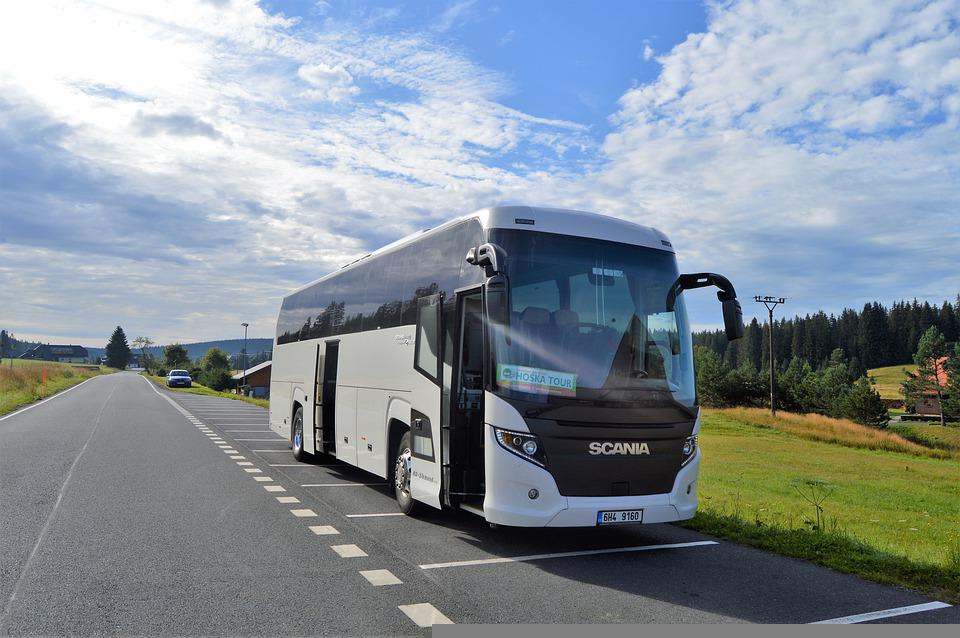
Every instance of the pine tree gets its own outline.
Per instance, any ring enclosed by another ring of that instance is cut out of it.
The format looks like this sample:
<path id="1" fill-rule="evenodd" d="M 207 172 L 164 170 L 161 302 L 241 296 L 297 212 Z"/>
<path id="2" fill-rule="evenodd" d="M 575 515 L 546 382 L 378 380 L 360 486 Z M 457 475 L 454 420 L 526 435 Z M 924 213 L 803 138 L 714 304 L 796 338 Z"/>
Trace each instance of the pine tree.
<path id="1" fill-rule="evenodd" d="M 917 372 L 903 384 L 903 393 L 909 400 L 914 401 L 927 392 L 934 392 L 937 397 L 941 425 L 945 425 L 944 410 L 944 387 L 941 381 L 944 370 L 943 360 L 947 357 L 948 352 L 944 337 L 935 326 L 930 326 L 919 340 L 914 360 L 917 366 Z"/>
<path id="2" fill-rule="evenodd" d="M 105 350 L 106 357 L 108 366 L 119 369 L 124 369 L 130 362 L 132 355 L 126 336 L 121 326 L 118 325 L 110 338 Z"/>
<path id="3" fill-rule="evenodd" d="M 844 416 L 858 423 L 879 428 L 885 428 L 889 421 L 889 415 L 887 409 L 884 405 L 880 396 L 867 378 L 862 377 L 854 383 L 851 389 L 847 392 L 843 407 Z"/>
<path id="4" fill-rule="evenodd" d="M 943 403 L 945 418 L 952 420 L 960 420 L 960 343 L 957 342 L 951 355 L 944 365 L 947 373 L 947 385 L 945 393 L 945 399 Z"/>

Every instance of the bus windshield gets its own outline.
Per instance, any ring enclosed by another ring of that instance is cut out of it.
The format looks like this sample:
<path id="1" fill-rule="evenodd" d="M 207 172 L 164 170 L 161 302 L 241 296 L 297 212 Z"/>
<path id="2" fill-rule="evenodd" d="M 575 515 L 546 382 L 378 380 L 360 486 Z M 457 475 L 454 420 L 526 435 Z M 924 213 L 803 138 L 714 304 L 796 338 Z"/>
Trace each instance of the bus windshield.
<path id="1" fill-rule="evenodd" d="M 682 293 L 671 312 L 666 309 L 667 293 L 679 275 L 675 258 L 671 252 L 615 242 L 520 230 L 491 230 L 490 240 L 506 249 L 512 313 L 508 332 L 498 325 L 491 329 L 494 386 L 498 393 L 521 400 L 545 403 L 588 400 L 609 405 L 621 403 L 646 406 L 695 405 L 695 392 L 691 340 Z"/>

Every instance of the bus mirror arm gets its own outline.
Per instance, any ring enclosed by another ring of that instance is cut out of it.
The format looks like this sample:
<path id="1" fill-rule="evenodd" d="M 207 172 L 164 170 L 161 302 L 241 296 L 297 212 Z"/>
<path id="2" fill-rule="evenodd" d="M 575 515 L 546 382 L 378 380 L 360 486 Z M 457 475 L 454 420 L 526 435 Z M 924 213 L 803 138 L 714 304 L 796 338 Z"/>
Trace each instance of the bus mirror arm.
<path id="1" fill-rule="evenodd" d="M 476 266 L 485 268 L 486 277 L 492 277 L 504 272 L 506 261 L 506 253 L 500 246 L 490 243 L 486 243 L 469 250 L 465 258 L 468 263 Z"/>
<path id="2" fill-rule="evenodd" d="M 698 273 L 694 274 L 681 274 L 667 293 L 666 308 L 668 312 L 673 311 L 677 295 L 684 290 L 694 289 L 709 286 L 715 286 L 720 289 L 717 293 L 718 300 L 721 302 L 725 331 L 728 340 L 735 340 L 744 337 L 744 331 L 741 307 L 732 284 L 726 277 L 715 273 Z"/>

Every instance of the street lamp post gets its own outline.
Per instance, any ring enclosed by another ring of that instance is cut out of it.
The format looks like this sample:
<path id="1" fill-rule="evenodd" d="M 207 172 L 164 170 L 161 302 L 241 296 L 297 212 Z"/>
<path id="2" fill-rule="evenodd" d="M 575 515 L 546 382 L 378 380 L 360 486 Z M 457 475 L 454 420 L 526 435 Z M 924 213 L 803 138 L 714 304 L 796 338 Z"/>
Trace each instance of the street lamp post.
<path id="1" fill-rule="evenodd" d="M 246 321 L 241 324 L 244 328 L 244 336 L 243 355 L 243 359 L 242 388 L 246 389 L 245 388 L 246 384 L 246 375 L 247 363 L 246 365 L 247 358 L 246 354 L 247 340 L 247 329 L 249 325 Z"/>

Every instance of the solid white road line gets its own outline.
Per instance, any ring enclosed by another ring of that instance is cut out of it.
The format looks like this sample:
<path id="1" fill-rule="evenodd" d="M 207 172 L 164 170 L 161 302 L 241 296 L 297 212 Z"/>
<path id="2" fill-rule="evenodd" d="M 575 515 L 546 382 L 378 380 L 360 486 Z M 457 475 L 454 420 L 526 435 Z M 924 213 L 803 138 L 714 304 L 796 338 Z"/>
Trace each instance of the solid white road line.
<path id="1" fill-rule="evenodd" d="M 344 515 L 348 518 L 361 518 L 384 517 L 401 516 L 405 516 L 405 514 L 401 512 L 390 512 L 386 513 L 378 513 L 356 514 L 350 514 Z"/>
<path id="2" fill-rule="evenodd" d="M 314 534 L 319 535 L 338 535 L 339 531 L 332 526 L 326 525 L 315 525 L 313 526 L 309 526 L 309 528 Z"/>
<path id="3" fill-rule="evenodd" d="M 299 517 L 316 517 L 317 515 L 312 509 L 308 509 L 291 509 L 290 511 L 294 516 Z"/>
<path id="4" fill-rule="evenodd" d="M 14 412 L 0 418 L 1 421 L 14 417 L 22 413 L 68 393 L 97 377 L 92 377 L 84 381 L 63 391 L 57 393 L 47 398 L 35 403 L 30 404 Z"/>
<path id="5" fill-rule="evenodd" d="M 380 486 L 387 485 L 387 483 L 326 483 L 322 484 L 302 484 L 301 487 L 343 487 L 366 486 Z"/>
<path id="6" fill-rule="evenodd" d="M 288 504 L 300 503 L 301 502 L 299 498 L 292 496 L 280 496 L 276 497 L 277 501 L 281 503 Z"/>
<path id="7" fill-rule="evenodd" d="M 939 601 L 935 601 L 927 603 L 870 612 L 815 622 L 809 624 L 856 624 L 886 618 L 893 617 L 951 607 L 949 604 Z"/>
<path id="8" fill-rule="evenodd" d="M 402 584 L 402 581 L 388 570 L 382 569 L 380 570 L 368 570 L 358 572 L 374 586 L 384 586 L 389 585 Z"/>
<path id="9" fill-rule="evenodd" d="M 418 565 L 422 570 L 455 567 L 461 567 L 514 562 L 523 562 L 547 559 L 620 553 L 686 548 L 703 546 L 718 545 L 716 541 L 695 541 L 697 542 L 665 544 L 591 550 L 531 555 L 512 557 L 502 557 L 486 559 L 481 559 Z"/>
<path id="10" fill-rule="evenodd" d="M 355 544 L 345 544 L 343 545 L 334 545 L 330 547 L 342 558 L 350 558 L 365 557 L 369 555 Z"/>
<path id="11" fill-rule="evenodd" d="M 455 624 L 432 605 L 428 603 L 418 603 L 420 604 L 402 605 L 397 607 L 420 627 L 428 627 L 439 624 Z"/>
<path id="12" fill-rule="evenodd" d="M 264 489 L 269 492 L 284 492 L 286 491 L 284 487 L 277 485 L 264 485 Z M 266 478 L 264 477 L 256 477 L 259 478 Z"/>

